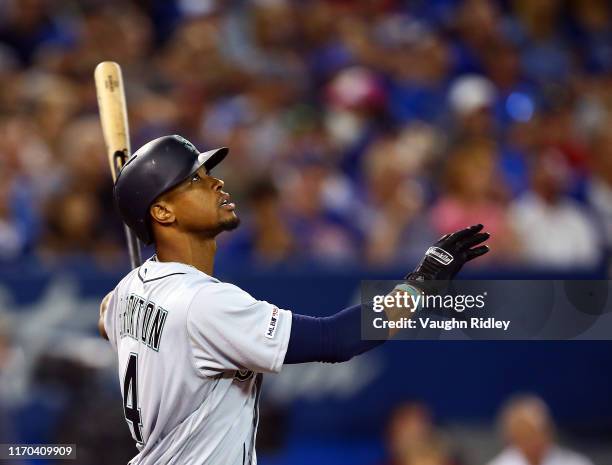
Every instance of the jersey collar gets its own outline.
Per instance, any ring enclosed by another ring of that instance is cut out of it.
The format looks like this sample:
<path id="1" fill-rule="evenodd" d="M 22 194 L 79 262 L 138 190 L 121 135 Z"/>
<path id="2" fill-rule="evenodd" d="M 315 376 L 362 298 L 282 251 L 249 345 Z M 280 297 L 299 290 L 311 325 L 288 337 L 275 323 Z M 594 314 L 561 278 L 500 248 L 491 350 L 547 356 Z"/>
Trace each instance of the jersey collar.
<path id="1" fill-rule="evenodd" d="M 159 280 L 170 276 L 179 275 L 183 275 L 195 273 L 199 273 L 216 282 L 220 282 L 219 280 L 207 274 L 188 264 L 177 262 L 160 262 L 155 254 L 138 267 L 138 276 L 143 283 Z"/>

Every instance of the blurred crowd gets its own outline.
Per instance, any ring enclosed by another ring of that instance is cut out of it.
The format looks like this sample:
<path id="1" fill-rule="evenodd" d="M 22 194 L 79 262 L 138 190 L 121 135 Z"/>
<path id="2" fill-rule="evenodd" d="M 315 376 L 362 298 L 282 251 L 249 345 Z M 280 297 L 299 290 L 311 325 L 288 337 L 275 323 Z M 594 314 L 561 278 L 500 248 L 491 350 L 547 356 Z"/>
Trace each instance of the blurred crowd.
<path id="1" fill-rule="evenodd" d="M 612 243 L 612 8 L 607 0 L 304 0 L 200 1 L 7 0 L 0 3 L 0 241 L 0 261 L 14 261 L 30 256 L 49 264 L 87 257 L 111 265 L 125 259 L 122 231 L 112 201 L 112 185 L 97 113 L 93 71 L 98 61 L 115 60 L 122 65 L 126 83 L 133 149 L 168 132 L 181 134 L 203 150 L 222 145 L 230 147 L 232 153 L 217 171 L 238 205 L 243 227 L 222 239 L 221 260 L 265 266 L 298 262 L 337 265 L 363 264 L 374 267 L 413 264 L 429 244 L 442 234 L 481 221 L 492 234 L 492 253 L 483 261 L 486 266 L 591 269 L 604 264 Z"/>
<path id="2" fill-rule="evenodd" d="M 541 398 L 532 394 L 519 394 L 509 399 L 500 409 L 498 424 L 498 433 L 504 448 L 486 465 L 593 465 L 590 459 L 561 445 L 549 408 Z M 427 406 L 419 403 L 408 403 L 397 407 L 390 418 L 386 438 L 389 460 L 384 465 L 461 465 L 467 462 L 460 445 L 451 435 L 442 431 L 435 423 Z"/>

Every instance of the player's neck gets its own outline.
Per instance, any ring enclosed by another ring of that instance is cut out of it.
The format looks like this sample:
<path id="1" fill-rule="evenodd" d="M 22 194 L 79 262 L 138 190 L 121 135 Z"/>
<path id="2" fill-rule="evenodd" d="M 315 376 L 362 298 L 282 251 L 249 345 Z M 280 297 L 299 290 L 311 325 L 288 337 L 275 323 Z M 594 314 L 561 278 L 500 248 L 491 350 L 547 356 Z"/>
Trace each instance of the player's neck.
<path id="1" fill-rule="evenodd" d="M 214 259 L 216 251 L 216 240 L 213 238 L 186 238 L 183 240 L 177 240 L 162 244 L 157 244 L 156 250 L 157 260 L 161 262 L 175 262 L 187 264 L 211 276 L 213 275 L 214 267 Z"/>

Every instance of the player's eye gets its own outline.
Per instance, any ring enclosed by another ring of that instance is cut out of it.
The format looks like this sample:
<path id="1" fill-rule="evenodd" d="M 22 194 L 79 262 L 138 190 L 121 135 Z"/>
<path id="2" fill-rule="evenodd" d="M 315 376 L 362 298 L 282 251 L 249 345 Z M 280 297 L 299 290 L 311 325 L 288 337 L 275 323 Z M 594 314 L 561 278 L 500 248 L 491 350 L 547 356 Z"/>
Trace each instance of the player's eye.
<path id="1" fill-rule="evenodd" d="M 201 178 L 198 173 L 194 173 L 194 174 L 191 179 L 190 181 L 193 183 L 194 182 L 196 182 L 200 180 Z"/>

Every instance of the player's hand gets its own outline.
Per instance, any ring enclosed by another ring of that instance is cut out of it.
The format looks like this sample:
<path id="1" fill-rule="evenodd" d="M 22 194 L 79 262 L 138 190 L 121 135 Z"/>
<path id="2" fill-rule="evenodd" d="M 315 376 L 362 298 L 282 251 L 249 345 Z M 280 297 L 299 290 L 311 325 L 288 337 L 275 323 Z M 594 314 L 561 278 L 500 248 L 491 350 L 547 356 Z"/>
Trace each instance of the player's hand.
<path id="1" fill-rule="evenodd" d="M 439 281 L 447 281 L 453 279 L 465 263 L 483 255 L 490 251 L 488 246 L 482 244 L 491 236 L 486 232 L 482 232 L 483 224 L 479 224 L 444 236 L 428 249 L 423 260 L 413 272 L 406 276 L 407 280 L 416 282 Z"/>

